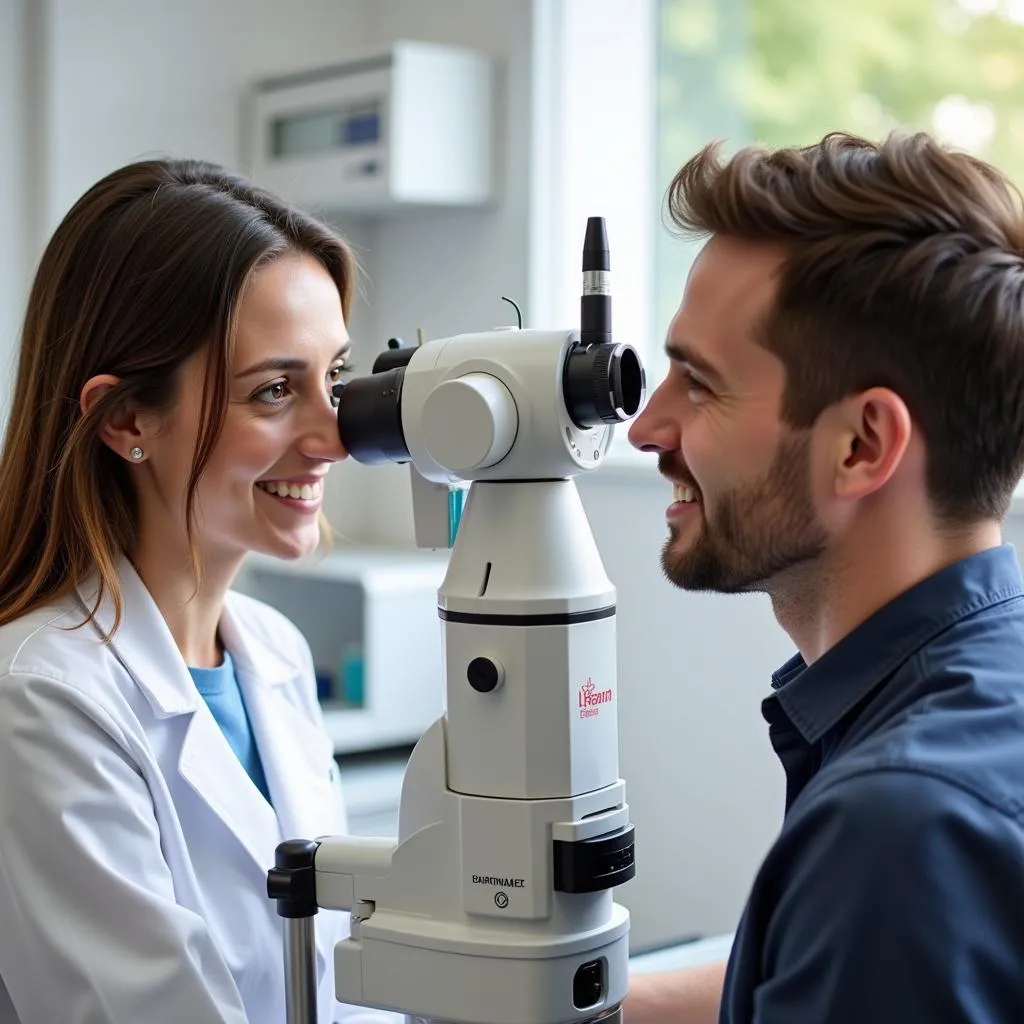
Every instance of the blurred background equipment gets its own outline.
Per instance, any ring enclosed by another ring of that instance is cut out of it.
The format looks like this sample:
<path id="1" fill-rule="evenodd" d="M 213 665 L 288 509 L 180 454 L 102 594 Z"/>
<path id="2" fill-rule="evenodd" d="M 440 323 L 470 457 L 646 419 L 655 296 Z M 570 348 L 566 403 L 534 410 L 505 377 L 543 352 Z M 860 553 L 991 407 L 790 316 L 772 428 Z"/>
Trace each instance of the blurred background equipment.
<path id="1" fill-rule="evenodd" d="M 403 41 L 386 50 L 325 67 L 308 69 L 261 81 L 251 94 L 249 129 L 251 172 L 258 183 L 294 202 L 322 212 L 383 212 L 413 208 L 477 206 L 491 199 L 493 78 L 490 63 L 484 56 L 458 47 Z"/>

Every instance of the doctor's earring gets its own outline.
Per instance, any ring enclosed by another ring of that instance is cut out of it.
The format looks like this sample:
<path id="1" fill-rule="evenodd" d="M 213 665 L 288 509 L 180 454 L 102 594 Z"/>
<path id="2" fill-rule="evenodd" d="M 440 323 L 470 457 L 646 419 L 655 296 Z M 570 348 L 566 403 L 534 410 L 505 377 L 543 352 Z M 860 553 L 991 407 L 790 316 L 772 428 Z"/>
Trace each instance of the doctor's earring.
<path id="1" fill-rule="evenodd" d="M 142 460 L 144 457 L 144 450 L 140 447 L 136 446 L 131 448 L 130 453 L 129 453 L 132 460 L 137 462 Z"/>

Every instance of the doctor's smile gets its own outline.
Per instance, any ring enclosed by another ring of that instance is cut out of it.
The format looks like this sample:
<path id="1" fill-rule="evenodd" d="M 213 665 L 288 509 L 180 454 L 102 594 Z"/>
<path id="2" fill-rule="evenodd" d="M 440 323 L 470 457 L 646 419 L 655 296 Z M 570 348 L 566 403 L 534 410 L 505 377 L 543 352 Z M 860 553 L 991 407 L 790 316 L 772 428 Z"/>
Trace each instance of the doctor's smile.
<path id="1" fill-rule="evenodd" d="M 298 479 L 257 481 L 255 488 L 273 497 L 282 505 L 300 512 L 317 512 L 322 504 L 323 485 L 321 477 L 306 477 Z"/>

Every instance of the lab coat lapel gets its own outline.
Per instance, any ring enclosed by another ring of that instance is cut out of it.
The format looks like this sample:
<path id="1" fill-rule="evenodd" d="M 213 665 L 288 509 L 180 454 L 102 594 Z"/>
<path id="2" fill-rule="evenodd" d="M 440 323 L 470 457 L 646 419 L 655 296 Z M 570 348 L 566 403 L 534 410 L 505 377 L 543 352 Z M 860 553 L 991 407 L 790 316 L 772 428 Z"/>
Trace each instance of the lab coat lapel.
<path id="1" fill-rule="evenodd" d="M 234 660 L 283 838 L 315 838 L 334 822 L 328 810 L 339 801 L 329 772 L 334 763 L 332 745 L 317 719 L 303 709 L 300 695 L 303 687 L 311 686 L 313 681 L 303 679 L 301 669 L 295 660 L 286 660 L 263 638 L 246 629 L 243 617 L 229 593 L 221 623 L 221 635 Z"/>
<path id="2" fill-rule="evenodd" d="M 316 839 L 327 831 L 338 832 L 344 824 L 339 812 L 332 813 L 340 798 L 332 777 L 334 748 L 317 719 L 302 709 L 299 700 L 302 688 L 311 686 L 313 681 L 303 678 L 295 660 L 287 662 L 266 640 L 245 628 L 244 611 L 235 605 L 235 596 L 229 592 L 221 622 L 221 634 L 225 644 L 232 653 L 283 839 Z M 318 958 L 321 970 L 331 953 L 330 929 L 316 928 Z"/>
<path id="3" fill-rule="evenodd" d="M 158 717 L 191 716 L 178 754 L 178 769 L 183 779 L 232 832 L 262 874 L 273 864 L 274 852 L 280 836 L 274 812 L 254 786 L 199 693 L 161 613 L 131 564 L 125 559 L 119 567 L 124 604 L 121 626 L 112 636 L 111 649 L 145 695 Z M 113 604 L 107 594 L 97 614 L 97 623 L 109 634 L 113 624 Z"/>

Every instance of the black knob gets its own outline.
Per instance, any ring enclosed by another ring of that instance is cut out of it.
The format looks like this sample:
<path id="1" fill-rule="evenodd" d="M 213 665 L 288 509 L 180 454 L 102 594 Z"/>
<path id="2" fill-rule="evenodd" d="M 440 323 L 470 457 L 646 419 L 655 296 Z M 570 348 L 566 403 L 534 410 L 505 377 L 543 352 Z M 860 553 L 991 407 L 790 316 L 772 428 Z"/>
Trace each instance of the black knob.
<path id="1" fill-rule="evenodd" d="M 318 913 L 316 898 L 315 857 L 319 844 L 312 840 L 296 839 L 280 843 L 275 849 L 275 866 L 267 872 L 267 895 L 277 902 L 277 914 L 284 918 L 297 918 L 310 917 Z"/>
<path id="2" fill-rule="evenodd" d="M 471 687 L 478 692 L 489 693 L 498 687 L 502 681 L 503 673 L 501 667 L 491 660 L 485 657 L 477 657 L 470 662 L 467 668 L 467 678 Z"/>
<path id="3" fill-rule="evenodd" d="M 407 365 L 417 350 L 416 346 L 406 346 L 402 339 L 397 337 L 391 337 L 387 343 L 387 349 L 379 354 L 373 363 L 372 372 L 376 374 Z"/>

